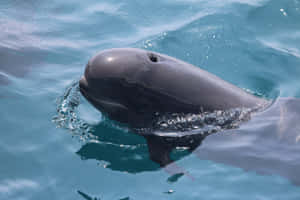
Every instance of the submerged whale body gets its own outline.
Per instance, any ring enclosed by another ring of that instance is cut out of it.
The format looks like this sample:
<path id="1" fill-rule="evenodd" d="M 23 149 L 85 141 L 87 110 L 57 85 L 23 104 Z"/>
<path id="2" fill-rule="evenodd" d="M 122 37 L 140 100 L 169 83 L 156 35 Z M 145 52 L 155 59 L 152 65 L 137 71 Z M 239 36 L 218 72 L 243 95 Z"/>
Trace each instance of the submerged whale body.
<path id="1" fill-rule="evenodd" d="M 218 111 L 224 111 L 239 108 L 258 108 L 267 104 L 266 100 L 255 96 L 223 80 L 212 74 L 186 62 L 161 54 L 144 50 L 131 48 L 121 48 L 117 49 L 111 49 L 102 51 L 90 59 L 86 67 L 85 72 L 79 83 L 80 91 L 87 100 L 98 109 L 106 114 L 111 119 L 128 125 L 146 138 L 151 159 L 164 166 L 172 161 L 170 158 L 170 153 L 176 146 L 187 146 L 192 150 L 196 148 L 206 136 L 208 134 L 198 134 L 188 129 L 182 134 L 170 137 L 169 132 L 164 132 L 158 131 L 159 134 L 154 134 L 153 129 L 149 128 L 153 125 L 153 121 L 157 121 L 158 116 L 166 116 L 174 114 L 195 114 Z"/>

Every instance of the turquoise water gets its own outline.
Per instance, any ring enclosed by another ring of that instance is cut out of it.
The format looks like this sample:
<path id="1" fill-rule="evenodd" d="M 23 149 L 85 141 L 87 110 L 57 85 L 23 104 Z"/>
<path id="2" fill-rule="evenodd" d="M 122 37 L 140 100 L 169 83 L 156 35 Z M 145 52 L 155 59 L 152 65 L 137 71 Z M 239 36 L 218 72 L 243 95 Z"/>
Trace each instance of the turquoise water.
<path id="1" fill-rule="evenodd" d="M 287 140 L 277 140 L 269 126 L 262 125 L 268 118 L 262 115 L 261 120 L 255 120 L 241 128 L 240 132 L 226 135 L 217 134 L 210 137 L 193 153 L 180 157 L 171 168 L 162 169 L 149 159 L 146 143 L 143 138 L 112 124 L 80 96 L 72 95 L 79 101 L 74 111 L 69 101 L 63 101 L 66 92 L 80 77 L 89 58 L 98 51 L 108 48 L 119 47 L 135 47 L 157 51 L 192 63 L 240 87 L 269 98 L 286 97 L 300 97 L 299 77 L 300 73 L 300 0 L 173 0 L 151 1 L 101 1 L 91 0 L 82 2 L 69 0 L 48 2 L 41 1 L 1 0 L 0 5 L 0 123 L 1 130 L 0 149 L 0 199 L 52 199 L 131 199 L 289 199 L 300 199 L 299 143 L 295 144 Z M 59 115 L 58 108 L 66 118 L 63 125 L 52 121 Z M 182 176 L 174 176 L 172 167 L 182 169 L 186 174 Z M 288 127 L 296 127 L 296 121 L 292 122 Z M 300 107 L 294 106 L 292 110 L 296 113 Z"/>

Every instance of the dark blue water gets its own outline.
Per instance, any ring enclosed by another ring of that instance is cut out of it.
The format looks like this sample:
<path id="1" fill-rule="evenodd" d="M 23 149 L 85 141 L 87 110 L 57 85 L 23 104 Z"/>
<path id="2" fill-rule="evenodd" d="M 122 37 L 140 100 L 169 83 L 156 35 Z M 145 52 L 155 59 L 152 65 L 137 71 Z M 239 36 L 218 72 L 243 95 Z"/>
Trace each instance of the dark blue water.
<path id="1" fill-rule="evenodd" d="M 0 144 L 0 199 L 32 199 L 36 200 L 57 199 L 178 199 L 300 199 L 299 144 L 300 140 L 297 114 L 300 113 L 300 104 L 292 102 L 285 104 L 278 100 L 279 105 L 266 114 L 262 113 L 239 129 L 209 136 L 193 153 L 181 156 L 172 166 L 162 169 L 149 158 L 146 142 L 143 138 L 115 125 L 106 119 L 77 93 L 72 86 L 80 77 L 89 58 L 98 51 L 108 48 L 119 47 L 135 47 L 152 50 L 173 56 L 203 68 L 240 87 L 267 98 L 300 97 L 300 0 L 217 0 L 101 1 L 91 0 L 82 2 L 69 0 L 64 1 L 2 0 L 0 4 Z M 174 176 L 174 171 L 180 169 L 186 173 L 182 176 Z M 74 94 L 64 96 L 70 87 Z"/>

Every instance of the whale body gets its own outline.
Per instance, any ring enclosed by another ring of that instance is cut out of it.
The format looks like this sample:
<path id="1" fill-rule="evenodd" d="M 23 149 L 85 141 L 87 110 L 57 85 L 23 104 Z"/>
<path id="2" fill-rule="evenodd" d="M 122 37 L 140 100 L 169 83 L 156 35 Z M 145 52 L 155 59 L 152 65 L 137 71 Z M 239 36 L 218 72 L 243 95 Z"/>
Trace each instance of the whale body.
<path id="1" fill-rule="evenodd" d="M 169 56 L 154 52 L 132 48 L 117 48 L 101 51 L 90 59 L 86 67 L 85 72 L 79 83 L 81 93 L 85 96 L 88 101 L 101 111 L 105 112 L 110 118 L 117 121 L 135 126 L 143 125 L 152 119 L 156 113 L 164 114 L 169 113 L 197 113 L 205 111 L 226 110 L 233 108 L 251 108 L 260 106 L 266 104 L 266 100 L 257 97 L 231 84 L 212 74 L 193 65 Z"/>
<path id="2" fill-rule="evenodd" d="M 174 161 L 169 157 L 175 147 L 181 146 L 188 147 L 189 152 L 193 151 L 197 157 L 240 167 L 248 170 L 250 169 L 263 174 L 278 174 L 289 179 L 293 183 L 299 185 L 300 181 L 298 164 L 299 160 L 299 143 L 300 139 L 298 122 L 300 117 L 299 112 L 299 99 L 293 98 L 279 98 L 271 105 L 269 101 L 252 95 L 237 87 L 200 68 L 169 56 L 145 50 L 129 48 L 103 50 L 90 59 L 86 67 L 84 75 L 79 84 L 81 93 L 86 97 L 88 101 L 101 111 L 106 113 L 112 120 L 128 123 L 130 127 L 143 126 L 156 117 L 156 113 L 166 114 L 175 113 L 198 113 L 205 112 L 212 113 L 216 110 L 228 110 L 238 108 L 254 108 L 258 107 L 267 108 L 253 114 L 253 119 L 233 130 L 220 130 L 218 134 L 208 137 L 195 130 L 186 133 L 182 132 L 172 137 L 164 132 L 158 135 L 153 132 L 143 135 L 147 142 L 150 158 L 164 167 Z M 289 159 L 282 159 L 287 155 Z"/>

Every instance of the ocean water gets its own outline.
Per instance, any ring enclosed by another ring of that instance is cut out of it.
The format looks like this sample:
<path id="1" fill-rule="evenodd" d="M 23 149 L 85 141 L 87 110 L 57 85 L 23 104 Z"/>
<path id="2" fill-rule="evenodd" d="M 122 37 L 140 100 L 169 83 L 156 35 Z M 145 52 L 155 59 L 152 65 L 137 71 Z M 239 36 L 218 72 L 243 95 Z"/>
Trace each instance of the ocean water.
<path id="1" fill-rule="evenodd" d="M 60 1 L 2 0 L 0 4 L 0 111 L 0 200 L 36 200 L 59 199 L 68 200 L 113 199 L 117 200 L 154 199 L 230 199 L 287 200 L 300 199 L 300 150 L 299 124 L 300 103 L 296 102 L 300 95 L 300 0 L 181 0 L 139 1 L 89 0 L 80 2 L 71 0 Z M 149 158 L 146 142 L 144 138 L 134 134 L 129 130 L 116 126 L 90 105 L 78 92 L 74 86 L 83 73 L 85 65 L 90 57 L 101 50 L 116 47 L 134 47 L 156 51 L 181 59 L 200 67 L 244 89 L 277 102 L 269 111 L 259 114 L 239 129 L 218 133 L 208 137 L 193 153 L 187 154 L 183 151 L 180 159 L 166 168 L 161 168 Z M 183 175 L 174 173 L 178 169 L 185 171 Z M 282 105 L 286 105 L 282 116 Z M 280 127 L 275 126 L 279 120 Z"/>

